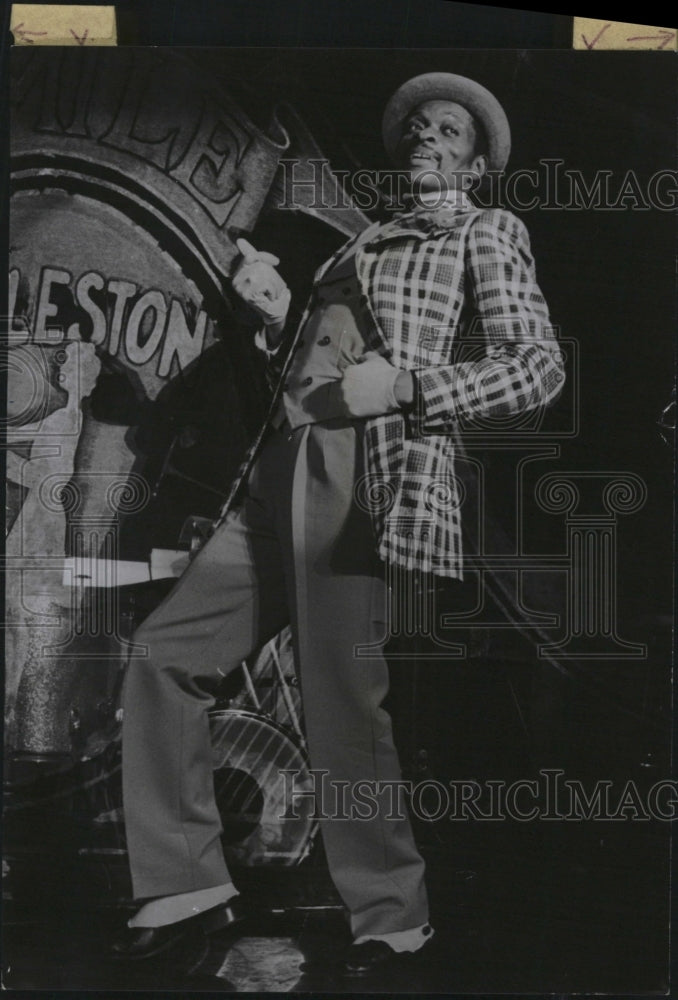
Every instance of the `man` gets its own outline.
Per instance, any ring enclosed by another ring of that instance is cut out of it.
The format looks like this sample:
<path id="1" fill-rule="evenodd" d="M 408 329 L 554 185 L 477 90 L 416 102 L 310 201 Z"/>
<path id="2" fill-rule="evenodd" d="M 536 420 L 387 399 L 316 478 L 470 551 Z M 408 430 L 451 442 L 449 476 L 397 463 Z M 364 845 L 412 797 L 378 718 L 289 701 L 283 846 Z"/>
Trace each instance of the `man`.
<path id="1" fill-rule="evenodd" d="M 345 958 L 345 972 L 360 976 L 400 953 L 417 951 L 431 938 L 423 866 L 406 815 L 390 808 L 389 794 L 401 775 L 388 716 L 380 706 L 388 689 L 388 672 L 381 650 L 388 633 L 385 565 L 460 578 L 462 569 L 459 499 L 455 491 L 453 434 L 461 418 L 518 412 L 547 404 L 559 394 L 563 375 L 522 223 L 508 212 L 477 210 L 462 189 L 464 182 L 505 166 L 510 146 L 509 124 L 497 100 L 476 82 L 452 74 L 432 72 L 408 81 L 392 96 L 383 118 L 385 149 L 410 176 L 416 207 L 384 225 L 374 225 L 340 249 L 317 274 L 311 300 L 286 355 L 288 291 L 273 265 L 278 261 L 242 242 L 243 259 L 232 286 L 263 318 L 258 344 L 282 369 L 268 420 L 252 449 L 214 533 L 171 593 L 135 636 L 148 646 L 148 657 L 131 660 L 126 680 L 123 732 L 123 783 L 128 845 L 135 897 L 144 902 L 120 951 L 137 959 L 160 953 L 193 927 L 224 926 L 240 916 L 220 845 L 220 824 L 213 791 L 208 717 L 215 681 L 291 620 L 312 769 L 326 771 L 329 791 L 373 781 L 378 808 L 365 819 L 324 819 L 321 826 L 330 872 L 350 915 L 353 942 Z M 486 347 L 475 360 L 453 363 L 452 346 L 473 310 L 480 318 Z M 333 799 L 319 811 L 332 814 Z"/>

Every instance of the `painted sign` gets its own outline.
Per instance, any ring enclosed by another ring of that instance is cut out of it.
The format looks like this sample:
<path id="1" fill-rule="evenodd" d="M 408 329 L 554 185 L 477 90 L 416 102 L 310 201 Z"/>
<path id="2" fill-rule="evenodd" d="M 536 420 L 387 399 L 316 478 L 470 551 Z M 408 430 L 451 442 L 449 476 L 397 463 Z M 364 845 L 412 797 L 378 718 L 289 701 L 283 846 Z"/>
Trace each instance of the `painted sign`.
<path id="1" fill-rule="evenodd" d="M 7 729 L 11 746 L 26 751 L 64 750 L 68 743 L 65 703 L 83 675 L 77 659 L 93 659 L 93 645 L 72 638 L 80 610 L 62 579 L 63 559 L 71 555 L 112 557 L 120 520 L 140 513 L 151 495 L 136 432 L 140 418 L 190 375 L 218 343 L 225 372 L 220 404 L 240 440 L 247 393 L 257 393 L 255 348 L 239 334 L 227 301 L 237 237 L 252 230 L 271 195 L 282 155 L 295 154 L 302 175 L 305 162 L 322 154 L 292 109 L 271 109 L 269 131 L 262 131 L 243 110 L 220 74 L 210 74 L 196 61 L 200 56 L 154 50 L 71 49 L 14 50 L 11 71 L 11 179 L 8 380 L 8 640 Z M 343 209 L 322 217 L 342 232 L 358 231 L 365 222 L 360 212 Z M 318 216 L 312 189 L 299 210 Z M 97 619 L 90 637 L 101 638 L 102 622 Z M 94 405 L 105 394 L 108 406 Z"/>

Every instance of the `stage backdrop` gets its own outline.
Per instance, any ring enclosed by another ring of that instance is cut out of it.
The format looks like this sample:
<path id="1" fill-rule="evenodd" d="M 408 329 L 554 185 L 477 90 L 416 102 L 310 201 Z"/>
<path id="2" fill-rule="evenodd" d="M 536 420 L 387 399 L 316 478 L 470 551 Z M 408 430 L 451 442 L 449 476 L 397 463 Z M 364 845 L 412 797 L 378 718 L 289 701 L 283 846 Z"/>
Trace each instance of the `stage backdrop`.
<path id="1" fill-rule="evenodd" d="M 268 128 L 257 127 L 221 77 L 200 67 L 201 57 L 149 51 L 57 50 L 13 52 L 10 334 L 7 356 L 9 409 L 8 463 L 7 716 L 9 746 L 33 753 L 69 750 L 69 711 L 104 695 L 110 680 L 105 666 L 120 657 L 123 637 L 118 593 L 78 592 L 64 572 L 67 556 L 98 557 L 119 586 L 131 581 L 120 571 L 122 555 L 145 561 L 153 545 L 176 546 L 182 520 L 189 512 L 214 515 L 263 412 L 267 391 L 244 309 L 230 306 L 228 287 L 237 235 L 251 233 L 280 183 L 279 160 L 283 154 L 300 159 L 302 178 L 309 158 L 324 156 L 292 107 L 270 105 Z M 313 187 L 307 187 L 308 215 L 332 245 L 367 222 L 360 211 L 315 211 Z M 307 255 L 322 260 L 323 240 L 306 232 Z M 337 182 L 327 169 L 325 183 L 329 192 Z"/>
<path id="2" fill-rule="evenodd" d="M 505 436 L 481 433 L 468 442 L 506 522 L 508 544 L 518 563 L 503 576 L 511 600 L 527 605 L 536 624 L 558 620 L 549 638 L 572 676 L 601 693 L 596 712 L 613 703 L 636 727 L 628 754 L 639 762 L 654 739 L 666 746 L 669 685 L 672 461 L 656 423 L 671 394 L 675 319 L 673 189 L 675 92 L 670 58 L 661 66 L 652 53 L 474 52 L 371 50 L 17 50 L 12 52 L 12 160 L 8 458 L 7 729 L 10 748 L 35 754 L 67 751 L 69 710 L 93 704 L 108 691 L 125 642 L 124 587 L 81 592 L 64 575 L 64 560 L 79 554 L 118 564 L 144 563 L 153 548 L 173 548 L 187 514 L 214 516 L 264 411 L 267 389 L 252 337 L 255 319 L 231 297 L 230 276 L 239 234 L 277 254 L 297 307 L 302 304 L 314 270 L 341 241 L 383 210 L 368 201 L 347 209 L 342 184 L 356 196 L 355 171 L 386 168 L 380 137 L 381 111 L 392 91 L 407 78 L 432 68 L 477 78 L 499 96 L 512 123 L 514 188 L 497 193 L 526 222 L 540 280 L 567 357 L 568 383 L 563 397 L 542 423 Z M 562 586 L 554 620 L 554 590 L 524 570 L 531 557 L 553 559 L 551 578 L 574 580 L 584 528 L 589 546 L 612 543 L 615 560 L 607 616 L 585 629 L 569 618 Z M 559 713 L 561 691 L 540 680 L 557 674 L 536 657 L 534 715 L 546 729 Z M 504 624 L 492 632 L 504 657 L 511 629 Z M 282 161 L 296 160 L 293 198 Z M 481 631 L 491 623 L 481 610 L 474 620 Z M 456 675 L 441 665 L 441 684 Z"/>

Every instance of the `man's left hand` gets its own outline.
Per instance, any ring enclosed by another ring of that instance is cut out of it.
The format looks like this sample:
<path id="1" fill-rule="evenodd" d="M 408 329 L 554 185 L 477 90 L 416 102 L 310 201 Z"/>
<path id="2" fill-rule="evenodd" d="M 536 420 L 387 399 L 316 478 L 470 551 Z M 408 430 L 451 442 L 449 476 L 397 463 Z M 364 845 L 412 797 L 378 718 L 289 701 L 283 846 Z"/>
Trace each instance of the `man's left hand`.
<path id="1" fill-rule="evenodd" d="M 340 384 L 340 389 L 344 404 L 349 414 L 355 417 L 365 417 L 381 415 L 397 411 L 401 408 L 402 403 L 407 401 L 400 390 L 403 383 L 403 378 L 411 380 L 409 374 L 396 368 L 376 352 L 367 352 L 358 362 L 347 367 Z M 397 391 L 395 382 L 399 382 Z"/>

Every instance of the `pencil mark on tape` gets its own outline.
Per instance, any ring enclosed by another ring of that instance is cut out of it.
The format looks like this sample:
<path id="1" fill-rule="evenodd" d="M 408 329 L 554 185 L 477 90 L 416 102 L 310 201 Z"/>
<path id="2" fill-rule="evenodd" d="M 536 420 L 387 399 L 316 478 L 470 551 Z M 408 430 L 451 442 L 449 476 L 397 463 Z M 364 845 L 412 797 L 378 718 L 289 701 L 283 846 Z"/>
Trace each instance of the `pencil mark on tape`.
<path id="1" fill-rule="evenodd" d="M 88 35 L 88 28 L 85 28 L 84 34 L 80 37 L 72 28 L 68 28 L 73 37 L 76 41 L 78 45 L 84 45 Z"/>
<path id="2" fill-rule="evenodd" d="M 677 32 L 664 29 L 658 29 L 658 35 L 642 36 L 635 36 L 627 38 L 626 41 L 630 42 L 639 41 L 660 41 L 660 44 L 656 47 L 659 49 L 664 49 L 675 36 Z"/>
<path id="3" fill-rule="evenodd" d="M 48 31 L 30 31 L 26 29 L 22 29 L 24 22 L 21 22 L 11 29 L 12 33 L 24 40 L 28 44 L 34 44 L 33 38 L 28 37 L 29 35 L 42 36 L 46 35 Z"/>
<path id="4" fill-rule="evenodd" d="M 599 40 L 603 34 L 611 25 L 610 23 L 606 23 L 601 29 L 591 42 L 589 42 L 584 34 L 581 35 L 583 41 L 585 45 L 589 50 L 593 49 L 596 44 Z"/>

